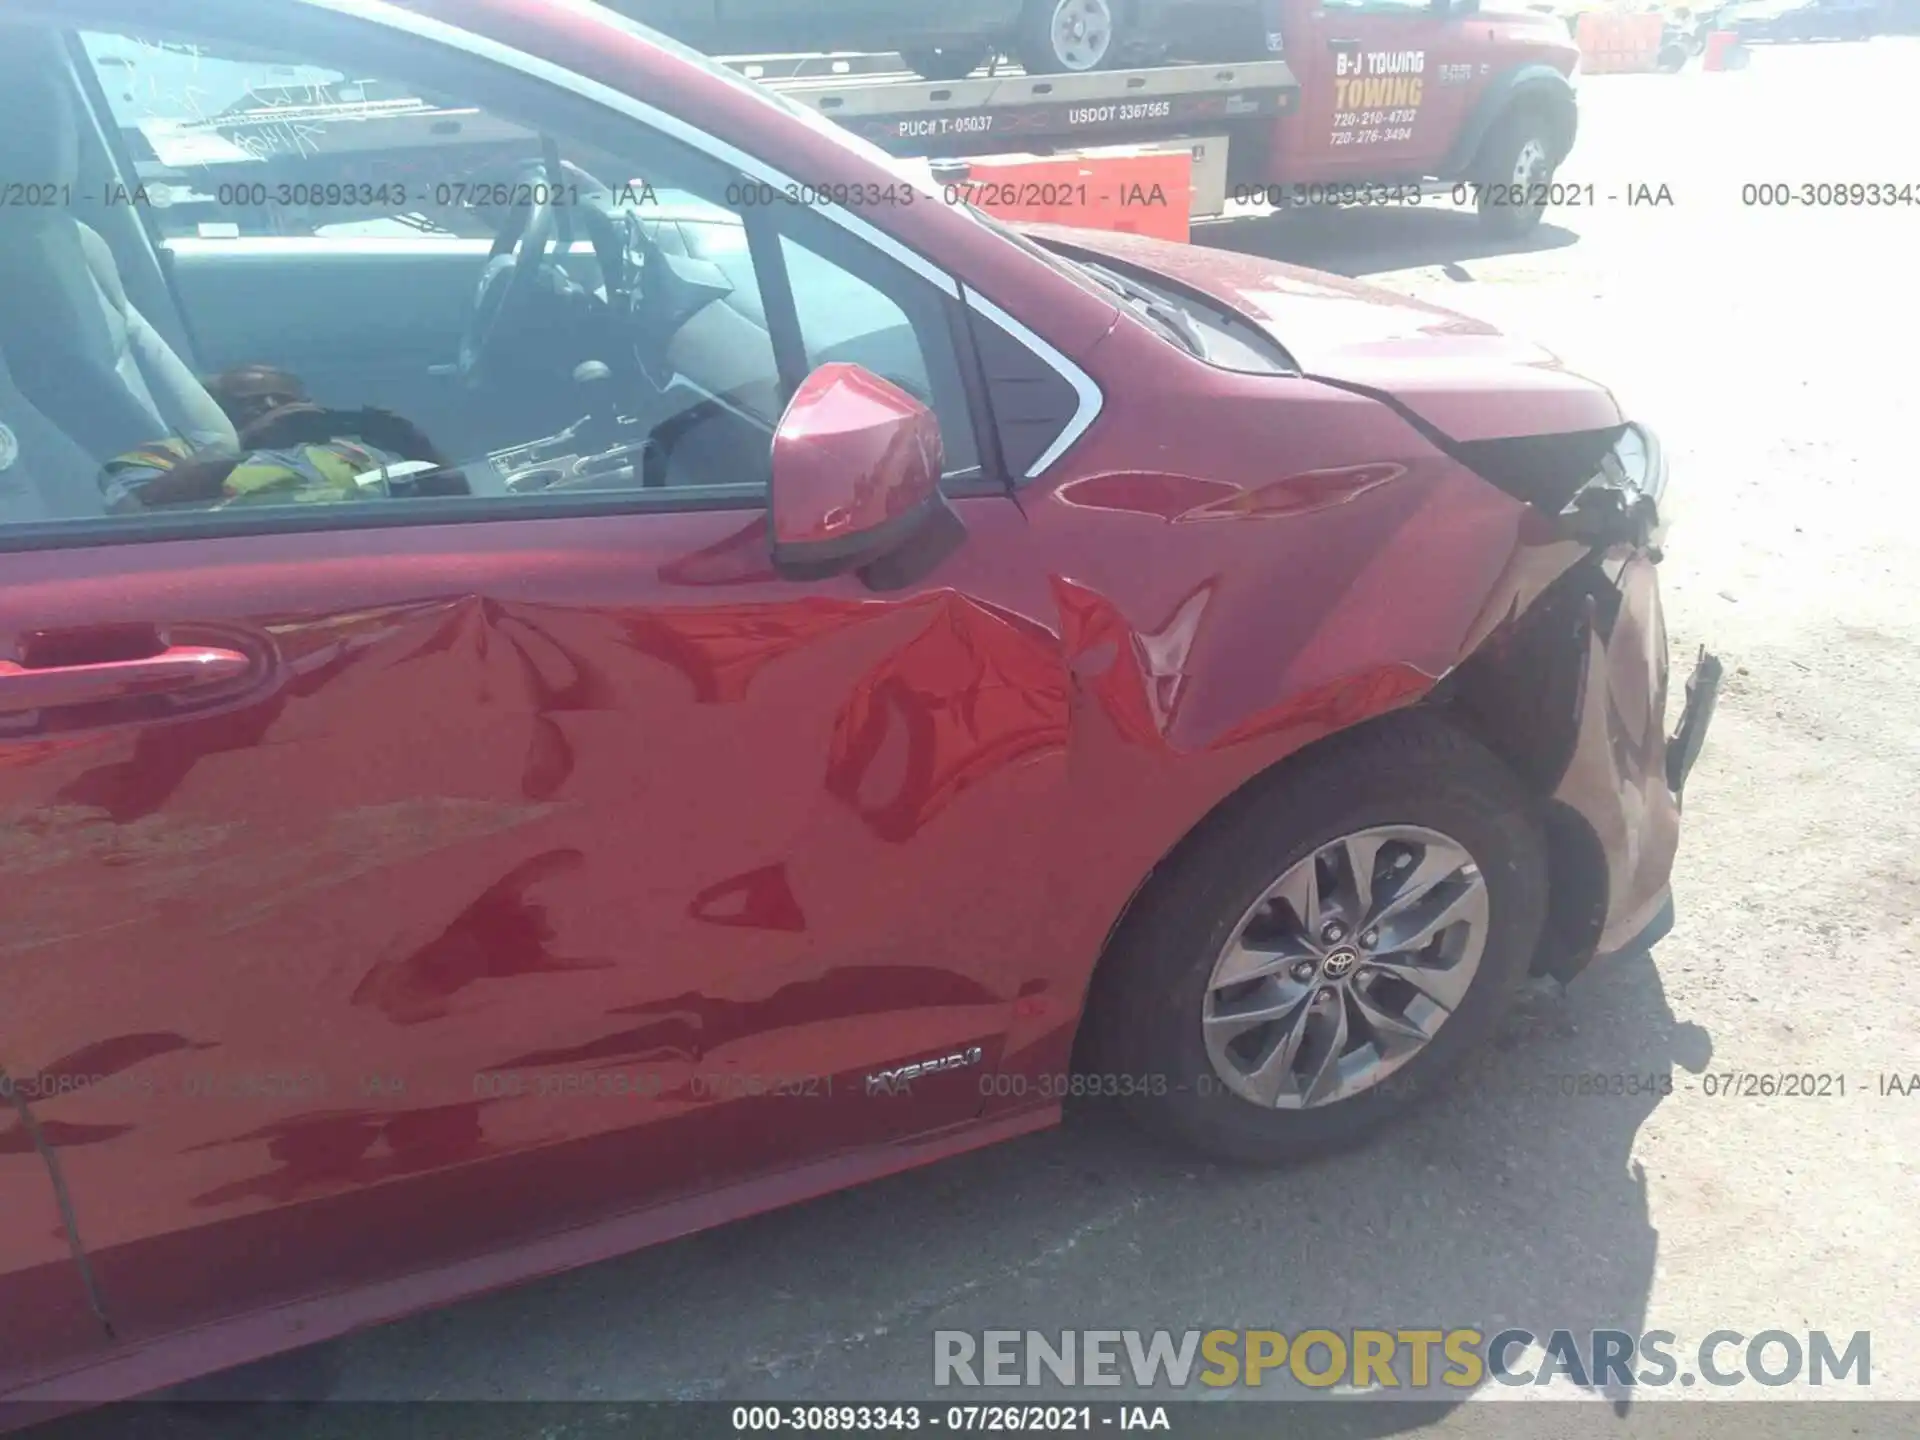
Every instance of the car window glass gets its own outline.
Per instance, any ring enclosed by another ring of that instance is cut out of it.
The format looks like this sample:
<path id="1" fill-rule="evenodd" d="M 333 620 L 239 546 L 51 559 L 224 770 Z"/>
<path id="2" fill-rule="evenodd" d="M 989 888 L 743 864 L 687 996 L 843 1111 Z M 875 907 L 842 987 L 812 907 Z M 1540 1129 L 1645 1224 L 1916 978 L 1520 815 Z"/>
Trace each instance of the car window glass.
<path id="1" fill-rule="evenodd" d="M 267 507 L 427 503 L 438 518 L 457 500 L 654 505 L 755 503 L 769 485 L 771 436 L 798 376 L 780 373 L 765 296 L 791 293 L 809 366 L 844 361 L 864 365 L 929 403 L 941 425 L 951 478 L 977 473 L 978 454 L 944 297 L 914 274 L 800 206 L 775 204 L 712 158 L 605 110 L 576 126 L 554 125 L 545 93 L 487 66 L 485 104 L 437 70 L 425 81 L 329 56 L 267 52 L 200 36 L 91 32 L 80 37 L 130 174 L 122 195 L 161 248 L 198 354 L 181 355 L 128 302 L 118 269 L 143 263 L 102 214 L 79 205 L 49 219 L 53 247 L 82 261 L 23 278 L 0 303 L 0 354 L 11 359 L 21 392 L 100 466 L 62 512 L 141 518 Z M 771 249 L 748 243 L 748 210 L 779 240 Z M 767 286 L 755 256 L 777 255 L 783 284 Z M 103 336 L 89 317 L 101 302 L 114 311 Z"/>
<path id="2" fill-rule="evenodd" d="M 258 51 L 122 34 L 83 31 L 80 38 L 141 186 L 153 225 L 164 236 L 223 238 L 250 235 L 384 235 L 395 238 L 492 233 L 460 187 L 461 170 L 438 163 L 439 157 L 470 159 L 487 143 L 527 158 L 536 151 L 535 133 L 416 87 Z"/>
<path id="3" fill-rule="evenodd" d="M 590 15 L 594 20 L 634 35 L 729 84 L 740 94 L 782 112 L 833 144 L 908 180 L 928 199 L 939 199 L 942 190 L 929 173 L 924 161 L 896 158 L 872 142 L 775 89 L 755 83 L 729 65 L 687 45 L 630 16 L 589 0 L 558 0 L 563 4 Z"/>
<path id="4" fill-rule="evenodd" d="M 933 401 L 926 364 L 910 321 L 902 308 L 876 288 L 785 236 L 783 246 L 809 364 L 815 366 L 835 361 L 858 363 L 909 391 L 927 404 Z"/>

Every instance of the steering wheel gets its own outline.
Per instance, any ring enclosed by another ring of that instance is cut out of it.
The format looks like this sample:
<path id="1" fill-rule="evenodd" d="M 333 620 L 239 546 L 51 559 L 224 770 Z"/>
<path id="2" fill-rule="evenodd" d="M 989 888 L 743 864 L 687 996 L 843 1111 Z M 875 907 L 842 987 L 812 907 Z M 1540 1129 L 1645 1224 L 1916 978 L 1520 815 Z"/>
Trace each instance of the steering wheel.
<path id="1" fill-rule="evenodd" d="M 668 308 L 668 269 L 666 251 L 647 222 L 635 215 L 628 218 L 629 245 L 635 256 L 634 277 L 636 283 L 628 298 L 628 316 L 634 357 L 639 363 L 641 374 L 656 391 L 664 390 L 673 372 L 668 359 L 671 343 L 679 328 Z"/>
<path id="2" fill-rule="evenodd" d="M 465 322 L 457 356 L 457 375 L 466 388 L 477 389 L 484 383 L 492 354 L 503 332 L 501 319 L 526 303 L 539 285 L 540 273 L 552 247 L 558 225 L 550 187 L 536 184 L 528 186 L 529 205 L 514 208 L 494 243 Z"/>

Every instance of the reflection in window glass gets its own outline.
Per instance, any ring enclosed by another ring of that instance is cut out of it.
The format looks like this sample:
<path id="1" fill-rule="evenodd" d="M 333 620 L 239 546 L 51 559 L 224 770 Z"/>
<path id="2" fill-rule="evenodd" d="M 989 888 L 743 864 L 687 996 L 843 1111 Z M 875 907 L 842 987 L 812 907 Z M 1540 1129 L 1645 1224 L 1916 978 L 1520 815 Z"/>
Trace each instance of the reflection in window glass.
<path id="1" fill-rule="evenodd" d="M 471 171 L 535 159 L 539 148 L 533 132 L 415 86 L 286 59 L 129 35 L 83 32 L 82 38 L 162 236 L 333 235 L 366 237 L 465 236 L 491 238 L 494 230 L 458 182 Z"/>
<path id="2" fill-rule="evenodd" d="M 809 363 L 814 366 L 832 362 L 857 363 L 908 391 L 924 403 L 933 404 L 924 355 L 905 311 L 877 288 L 824 259 L 788 237 L 782 243 Z"/>
<path id="3" fill-rule="evenodd" d="M 356 67 L 178 39 L 93 32 L 83 43 L 134 174 L 122 178 L 171 257 L 164 277 L 129 229 L 64 212 L 19 263 L 0 297 L 0 421 L 26 439 L 0 503 L 0 526 L 56 517 L 150 517 L 298 509 L 310 515 L 448 500 L 755 505 L 770 482 L 771 440 L 793 377 L 782 375 L 733 171 L 641 125 L 583 107 L 566 123 L 521 117 L 514 77 L 474 72 L 490 103 Z M 912 274 L 806 209 L 754 211 L 777 229 L 809 365 L 854 362 L 902 386 L 939 417 L 951 477 L 976 473 L 979 461 L 944 298 Z M 152 325 L 130 299 L 178 306 L 185 325 Z M 557 184 L 545 168 L 549 144 L 564 165 Z M 163 337 L 192 335 L 192 356 Z"/>

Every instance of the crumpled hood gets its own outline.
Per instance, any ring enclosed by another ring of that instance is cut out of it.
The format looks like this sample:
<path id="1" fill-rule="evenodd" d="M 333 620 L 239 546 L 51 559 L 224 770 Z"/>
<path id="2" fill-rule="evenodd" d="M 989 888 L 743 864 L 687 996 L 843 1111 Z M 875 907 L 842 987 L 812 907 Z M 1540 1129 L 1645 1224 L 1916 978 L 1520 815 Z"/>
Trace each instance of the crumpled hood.
<path id="1" fill-rule="evenodd" d="M 1035 226 L 1028 231 L 1048 243 L 1165 276 L 1255 320 L 1284 347 L 1308 377 L 1387 395 L 1446 437 L 1464 442 L 1602 430 L 1625 422 L 1618 405 L 1606 387 L 1568 370 L 1556 356 L 1532 342 L 1509 336 L 1484 322 L 1347 279 L 1238 253 L 1114 233 Z"/>

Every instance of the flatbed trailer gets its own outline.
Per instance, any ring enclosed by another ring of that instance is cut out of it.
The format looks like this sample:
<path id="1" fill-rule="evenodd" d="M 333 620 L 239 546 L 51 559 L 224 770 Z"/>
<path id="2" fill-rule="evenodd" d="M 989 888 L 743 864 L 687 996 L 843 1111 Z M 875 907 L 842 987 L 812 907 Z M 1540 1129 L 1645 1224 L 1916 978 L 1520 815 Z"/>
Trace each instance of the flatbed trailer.
<path id="1" fill-rule="evenodd" d="M 901 157 L 951 158 L 998 153 L 1049 153 L 1093 144 L 1146 143 L 1235 127 L 1255 135 L 1299 104 L 1300 85 L 1286 61 L 1274 59 L 1235 64 L 1189 64 L 1032 77 L 1014 68 L 955 81 L 929 81 L 909 73 L 891 56 L 729 58 L 728 65 Z"/>
<path id="2" fill-rule="evenodd" d="M 1117 146 L 1186 148 L 1197 154 L 1192 209 L 1196 217 L 1221 214 L 1229 182 L 1265 179 L 1275 124 L 1299 108 L 1301 84 L 1284 59 L 1264 59 L 1241 63 L 1167 65 L 1032 77 L 1012 65 L 988 69 L 958 81 L 930 81 L 909 72 L 897 55 L 830 55 L 726 57 L 723 63 L 860 136 L 896 157 L 955 161 L 1012 155 L 1049 156 Z"/>

